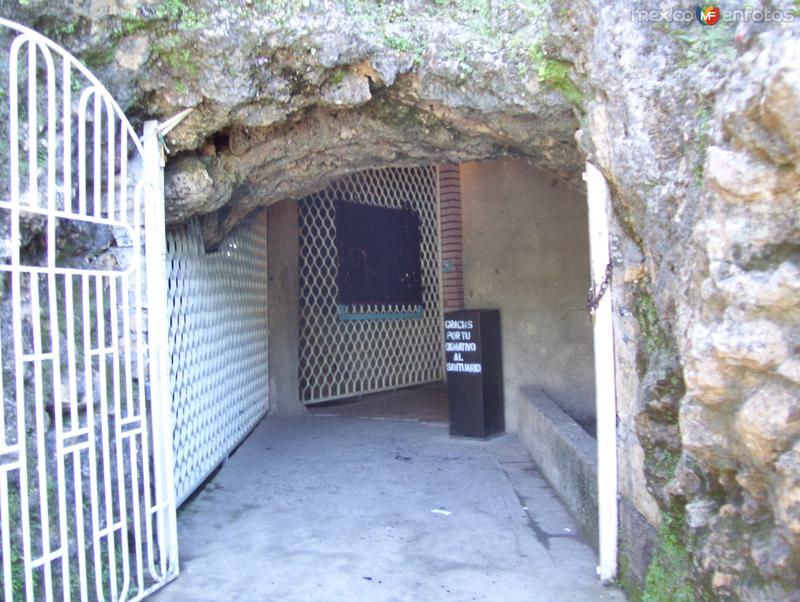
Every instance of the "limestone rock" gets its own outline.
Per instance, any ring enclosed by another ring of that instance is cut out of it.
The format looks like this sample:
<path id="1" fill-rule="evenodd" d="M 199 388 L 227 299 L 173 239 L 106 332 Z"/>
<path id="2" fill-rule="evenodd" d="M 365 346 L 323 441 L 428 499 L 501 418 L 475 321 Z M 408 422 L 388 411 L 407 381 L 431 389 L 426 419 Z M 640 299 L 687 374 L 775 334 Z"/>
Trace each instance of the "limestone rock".
<path id="1" fill-rule="evenodd" d="M 780 481 L 778 497 L 778 518 L 790 536 L 795 548 L 799 547 L 800 539 L 800 442 L 792 449 L 781 456 L 777 464 Z"/>
<path id="2" fill-rule="evenodd" d="M 754 540 L 752 551 L 753 560 L 762 573 L 767 576 L 796 583 L 800 577 L 792 573 L 792 549 L 780 535 L 773 533 L 771 537 L 759 540 Z"/>
<path id="3" fill-rule="evenodd" d="M 148 58 L 149 45 L 147 37 L 142 35 L 138 35 L 122 39 L 114 54 L 116 64 L 120 66 L 121 68 L 132 72 L 136 72 L 144 66 Z"/>
<path id="4" fill-rule="evenodd" d="M 687 504 L 686 509 L 687 523 L 690 528 L 695 529 L 707 526 L 711 522 L 712 518 L 716 515 L 717 505 L 713 500 L 703 499 L 698 499 Z"/>
<path id="5" fill-rule="evenodd" d="M 747 398 L 737 414 L 735 421 L 736 432 L 741 438 L 742 444 L 750 455 L 751 460 L 765 464 L 776 461 L 777 457 L 788 445 L 793 438 L 800 435 L 800 397 L 793 388 L 777 384 L 767 384 Z"/>
<path id="6" fill-rule="evenodd" d="M 189 156 L 180 158 L 171 164 L 165 175 L 165 196 L 169 213 L 168 221 L 178 221 L 183 220 L 190 216 L 199 208 L 205 208 L 209 212 L 217 207 L 208 205 L 209 195 L 213 187 L 213 182 L 204 164 L 197 158 Z"/>
<path id="7" fill-rule="evenodd" d="M 350 170 L 381 166 L 454 161 L 523 154 L 579 186 L 583 160 L 574 139 L 581 96 L 576 74 L 559 71 L 557 77 L 545 76 L 545 67 L 570 59 L 557 53 L 558 44 L 549 44 L 553 9 L 547 4 L 504 3 L 480 13 L 453 3 L 405 2 L 401 8 L 393 3 L 293 2 L 269 8 L 258 2 L 234 3 L 217 0 L 130 2 L 121 4 L 72 6 L 62 9 L 48 3 L 12 8 L 15 17 L 62 37 L 61 21 L 80 18 L 91 20 L 92 36 L 75 35 L 63 41 L 78 44 L 77 53 L 88 58 L 126 110 L 165 119 L 190 105 L 196 111 L 168 136 L 169 148 L 177 153 L 198 152 L 214 137 L 218 154 L 208 159 L 211 191 L 194 185 L 172 186 L 166 211 L 174 219 L 207 213 L 225 204 L 235 204 L 251 194 L 261 205 L 302 196 Z M 182 168 L 190 170 L 183 179 L 193 181 L 199 173 L 195 164 L 174 158 L 169 169 L 174 179 Z M 246 146 L 236 145 L 230 133 L 249 127 Z M 113 47 L 113 69 L 104 56 Z M 214 198 L 210 203 L 199 197 L 200 190 Z M 357 141 L 342 132 L 356 132 Z"/>
<path id="8" fill-rule="evenodd" d="M 729 437 L 730 427 L 728 415 L 718 413 L 700 404 L 696 400 L 686 399 L 682 404 L 680 410 L 680 430 L 682 438 L 682 443 L 685 449 L 718 469 L 727 469 L 735 467 L 735 443 Z"/>
<path id="9" fill-rule="evenodd" d="M 798 154 L 797 122 L 798 76 L 797 66 L 800 61 L 800 49 L 793 38 L 778 27 L 769 32 L 770 44 L 756 43 L 751 50 L 740 59 L 737 68 L 742 76 L 725 91 L 723 100 L 726 110 L 722 116 L 722 125 L 738 146 L 757 149 L 768 156 L 777 164 L 797 164 Z"/>
<path id="10" fill-rule="evenodd" d="M 787 260 L 780 263 L 774 271 L 742 270 L 734 273 L 718 282 L 717 286 L 720 292 L 724 294 L 728 303 L 744 308 L 756 308 L 760 311 L 771 310 L 783 317 L 790 318 L 800 310 L 800 267 L 796 262 Z"/>
<path id="11" fill-rule="evenodd" d="M 786 339 L 784 330 L 778 324 L 762 319 L 738 322 L 734 320 L 725 320 L 711 336 L 711 341 L 716 355 L 725 363 L 736 365 L 742 365 L 757 370 L 767 370 L 774 369 L 790 356 L 792 352 L 792 347 Z"/>
<path id="12" fill-rule="evenodd" d="M 800 384 L 800 358 L 796 356 L 789 358 L 780 365 L 777 371 L 780 375 L 796 384 Z"/>
<path id="13" fill-rule="evenodd" d="M 711 186 L 716 188 L 725 199 L 734 202 L 739 201 L 743 202 L 757 200 L 771 200 L 774 196 L 780 181 L 778 175 L 769 163 L 758 160 L 750 154 L 726 150 L 713 146 L 708 148 L 705 171 L 708 175 L 708 181 Z"/>
<path id="14" fill-rule="evenodd" d="M 794 61 L 795 66 L 800 59 L 800 52 L 795 44 L 784 58 L 787 63 L 786 67 L 779 70 L 766 84 L 766 90 L 761 104 L 764 124 L 768 129 L 776 133 L 786 144 L 789 150 L 787 158 L 796 160 L 800 151 L 800 118 L 796 109 L 800 102 L 800 74 L 797 69 L 788 65 L 788 61 Z"/>
<path id="15" fill-rule="evenodd" d="M 323 86 L 321 93 L 322 101 L 327 104 L 343 107 L 351 107 L 360 105 L 365 103 L 372 97 L 369 88 L 368 79 L 357 74 L 350 74 L 346 76 L 342 76 L 341 80 L 333 81 Z"/>

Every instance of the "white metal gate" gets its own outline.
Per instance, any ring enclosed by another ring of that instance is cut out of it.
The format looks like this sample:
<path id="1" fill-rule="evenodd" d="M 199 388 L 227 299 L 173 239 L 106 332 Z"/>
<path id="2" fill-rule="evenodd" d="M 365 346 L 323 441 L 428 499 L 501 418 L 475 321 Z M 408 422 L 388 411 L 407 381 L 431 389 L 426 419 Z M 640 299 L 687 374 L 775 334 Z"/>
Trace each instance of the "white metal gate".
<path id="1" fill-rule="evenodd" d="M 172 229 L 167 235 L 169 337 L 170 343 L 170 391 L 174 421 L 175 484 L 178 501 L 183 501 L 227 456 L 255 426 L 268 410 L 267 329 L 267 276 L 266 211 L 262 210 L 235 228 L 226 238 L 219 249 L 212 253 L 205 253 L 199 222 L 195 219 L 181 227 Z"/>
<path id="2" fill-rule="evenodd" d="M 442 307 L 441 299 L 438 176 L 436 166 L 409 168 L 392 168 L 359 172 L 338 180 L 329 187 L 302 200 L 299 205 L 300 249 L 300 349 L 299 366 L 300 398 L 307 404 L 439 380 L 443 380 Z M 362 319 L 342 319 L 338 305 L 335 213 L 336 200 L 393 208 L 409 207 L 420 216 L 423 305 L 421 315 L 413 316 L 415 308 L 400 306 L 360 306 L 354 309 Z"/>
<path id="3" fill-rule="evenodd" d="M 175 577 L 178 570 L 169 408 L 163 397 L 166 363 L 163 318 L 165 278 L 163 271 L 163 200 L 159 164 L 147 163 L 142 144 L 120 109 L 102 85 L 68 53 L 40 35 L 6 20 L 0 20 L 0 35 L 5 57 L 0 63 L 0 228 L 0 344 L 3 405 L 0 415 L 0 538 L 2 542 L 2 593 L 5 600 L 137 600 Z M 105 250 L 81 261 L 82 247 Z"/>

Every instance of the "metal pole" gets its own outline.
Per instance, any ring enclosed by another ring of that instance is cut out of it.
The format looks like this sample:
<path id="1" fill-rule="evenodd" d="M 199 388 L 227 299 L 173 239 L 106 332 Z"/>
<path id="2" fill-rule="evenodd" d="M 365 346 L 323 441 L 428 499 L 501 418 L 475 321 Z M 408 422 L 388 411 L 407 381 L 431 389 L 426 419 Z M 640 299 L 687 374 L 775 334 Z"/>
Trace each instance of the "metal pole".
<path id="1" fill-rule="evenodd" d="M 618 519 L 617 492 L 616 418 L 615 363 L 611 299 L 610 290 L 599 299 L 595 314 L 593 336 L 594 341 L 598 466 L 599 557 L 600 561 L 598 572 L 603 583 L 611 582 L 617 574 Z M 605 178 L 595 166 L 587 162 L 584 177 L 587 184 L 587 193 L 591 258 L 591 274 L 593 283 L 602 282 L 610 259 L 608 221 L 609 190 Z"/>
<path id="2" fill-rule="evenodd" d="M 178 572 L 177 531 L 175 507 L 174 465 L 169 387 L 167 304 L 167 295 L 165 219 L 162 152 L 157 121 L 149 121 L 144 124 L 143 146 L 144 176 L 147 183 L 145 196 L 146 286 L 148 333 L 150 349 L 151 407 L 153 431 L 156 498 L 159 506 L 156 510 L 158 530 L 158 542 L 161 553 L 161 569 L 163 577 Z"/>

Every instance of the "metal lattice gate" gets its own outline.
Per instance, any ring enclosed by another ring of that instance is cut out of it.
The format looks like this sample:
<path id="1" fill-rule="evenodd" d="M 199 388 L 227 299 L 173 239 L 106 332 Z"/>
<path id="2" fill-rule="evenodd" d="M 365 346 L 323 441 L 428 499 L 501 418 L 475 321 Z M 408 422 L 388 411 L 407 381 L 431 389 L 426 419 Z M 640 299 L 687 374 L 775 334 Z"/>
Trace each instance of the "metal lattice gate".
<path id="1" fill-rule="evenodd" d="M 199 223 L 195 219 L 185 226 L 171 230 L 167 235 L 168 297 L 170 344 L 170 388 L 174 426 L 175 481 L 178 501 L 185 499 L 253 428 L 268 409 L 267 318 L 266 211 L 262 210 L 228 235 L 218 251 L 205 254 Z"/>
<path id="2" fill-rule="evenodd" d="M 299 376 L 301 401 L 312 403 L 439 380 L 443 380 L 439 220 L 437 167 L 395 168 L 362 171 L 339 180 L 327 188 L 304 199 L 299 203 L 300 249 L 300 339 Z M 422 316 L 393 318 L 388 315 L 410 316 L 416 308 L 400 306 L 360 306 L 354 309 L 362 319 L 342 320 L 338 306 L 335 211 L 336 200 L 393 208 L 409 207 L 420 216 L 421 247 L 420 251 L 423 298 Z"/>
<path id="3" fill-rule="evenodd" d="M 123 113 L 102 85 L 68 53 L 37 33 L 0 18 L 0 40 L 5 53 L 0 65 L 0 230 L 0 337 L 2 408 L 0 415 L 0 539 L 2 543 L 1 592 L 4 600 L 137 600 L 177 576 L 177 545 L 168 406 L 161 396 L 165 382 L 165 334 L 158 309 L 163 307 L 163 201 L 157 157 L 147 154 Z M 81 260 L 81 241 L 93 248 L 107 249 L 92 260 Z"/>

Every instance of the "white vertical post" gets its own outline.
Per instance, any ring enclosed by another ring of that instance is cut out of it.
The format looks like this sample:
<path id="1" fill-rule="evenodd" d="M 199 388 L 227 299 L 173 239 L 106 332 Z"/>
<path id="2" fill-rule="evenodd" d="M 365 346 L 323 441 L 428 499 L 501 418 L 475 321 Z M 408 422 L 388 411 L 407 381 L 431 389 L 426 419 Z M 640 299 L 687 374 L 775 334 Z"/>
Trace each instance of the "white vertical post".
<path id="1" fill-rule="evenodd" d="M 157 121 L 147 121 L 144 126 L 143 145 L 144 177 L 146 182 L 145 201 L 146 284 L 148 339 L 150 347 L 151 407 L 156 496 L 159 507 L 156 512 L 158 529 L 158 542 L 161 552 L 162 574 L 167 575 L 171 568 L 177 575 L 178 569 L 176 510 L 171 410 L 170 406 L 168 350 L 166 245 L 163 170 L 162 154 Z"/>
<path id="2" fill-rule="evenodd" d="M 609 287 L 600 299 L 595 311 L 593 332 L 595 375 L 598 465 L 599 558 L 598 572 L 602 582 L 607 583 L 615 578 L 617 571 L 617 541 L 618 533 L 616 427 L 615 363 L 610 282 Z M 584 176 L 587 186 L 587 192 L 592 281 L 596 291 L 604 280 L 610 259 L 609 246 L 608 211 L 610 195 L 607 183 L 601 172 L 587 161 Z"/>

